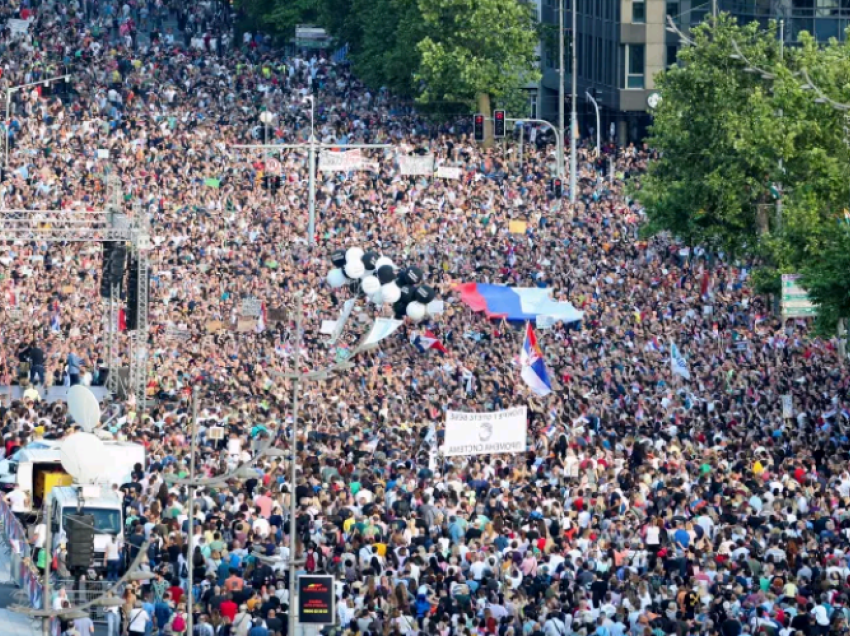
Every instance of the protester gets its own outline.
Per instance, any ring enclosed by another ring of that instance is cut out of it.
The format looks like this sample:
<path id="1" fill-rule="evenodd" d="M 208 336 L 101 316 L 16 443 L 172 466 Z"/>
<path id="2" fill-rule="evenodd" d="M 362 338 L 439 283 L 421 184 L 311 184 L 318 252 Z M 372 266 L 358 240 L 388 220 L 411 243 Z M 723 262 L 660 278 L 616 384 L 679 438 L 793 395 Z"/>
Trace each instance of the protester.
<path id="1" fill-rule="evenodd" d="M 151 215 L 150 403 L 143 415 L 131 399 L 107 427 L 119 439 L 144 443 L 148 460 L 125 497 L 128 557 L 136 558 L 147 537 L 153 546 L 142 557 L 159 576 L 123 612 L 131 633 L 186 634 L 188 611 L 203 634 L 287 634 L 289 558 L 304 558 L 304 571 L 331 573 L 338 582 L 338 627 L 347 634 L 619 635 L 845 634 L 850 590 L 850 502 L 848 381 L 833 341 L 814 336 L 807 321 L 779 321 L 752 287 L 749 264 L 665 237 L 641 239 L 642 210 L 626 195 L 626 180 L 636 183 L 653 154 L 648 148 L 606 146 L 600 156 L 580 147 L 577 202 L 554 198 L 547 185 L 555 152 L 540 130 L 526 127 L 524 156 L 513 141 L 489 150 L 471 141 L 465 122 L 432 123 L 383 91 L 371 91 L 358 82 L 347 64 L 321 54 L 275 51 L 264 36 L 249 34 L 233 45 L 230 16 L 218 4 L 157 2 L 40 3 L 26 37 L 2 31 L 0 89 L 71 71 L 70 85 L 16 92 L 0 200 L 7 209 L 103 210 L 114 193 L 106 176 L 118 176 L 123 209 Z M 105 366 L 100 246 L 93 244 L 4 242 L 0 248 L 4 311 L 0 366 L 11 375 L 22 349 L 40 348 L 44 370 L 28 367 L 26 377 L 46 385 L 76 384 Z M 347 294 L 324 283 L 331 251 L 352 246 L 374 249 L 399 263 L 420 266 L 447 306 L 427 327 L 447 353 L 411 346 L 411 323 L 326 381 L 301 384 L 295 484 L 287 458 L 260 459 L 253 477 L 199 490 L 190 510 L 185 489 L 169 486 L 165 476 L 188 476 L 192 387 L 199 388 L 198 476 L 212 477 L 234 469 L 268 442 L 290 449 L 294 413 L 289 370 L 330 367 L 383 311 L 361 302 L 340 344 L 329 347 L 320 323 L 338 318 Z M 553 390 L 542 398 L 527 389 L 517 364 L 523 333 L 462 304 L 452 285 L 471 281 L 546 288 L 585 313 L 582 322 L 536 329 Z M 521 404 L 529 407 L 528 453 L 444 458 L 436 454 L 446 410 L 489 412 Z M 389 143 L 393 148 L 369 154 L 377 169 L 318 174 L 316 247 L 307 246 L 308 165 L 303 151 L 276 152 L 282 182 L 270 181 L 267 153 L 234 149 L 235 144 L 303 142 L 311 133 L 308 95 L 314 97 L 316 133 L 325 143 Z M 71 432 L 65 409 L 31 399 L 0 409 L 7 453 L 35 439 L 60 439 Z M 432 153 L 438 165 L 460 168 L 460 179 L 400 175 L 397 154 Z M 242 300 L 250 295 L 286 318 L 237 330 Z M 292 310 L 297 292 L 304 303 L 303 334 L 296 334 Z M 23 7 L 11 1 L 0 8 L 3 18 L 20 17 Z M 277 116 L 269 131 L 258 119 L 265 110 Z M 195 552 L 187 551 L 191 517 L 195 523 Z M 170 337 L 169 326 L 189 333 L 187 340 Z M 24 503 L 14 490 L 6 500 L 19 509 Z M 209 434 L 219 425 L 227 432 L 220 442 Z M 187 606 L 190 567 L 196 588 Z M 671 360 L 672 343 L 681 351 L 682 363 Z"/>

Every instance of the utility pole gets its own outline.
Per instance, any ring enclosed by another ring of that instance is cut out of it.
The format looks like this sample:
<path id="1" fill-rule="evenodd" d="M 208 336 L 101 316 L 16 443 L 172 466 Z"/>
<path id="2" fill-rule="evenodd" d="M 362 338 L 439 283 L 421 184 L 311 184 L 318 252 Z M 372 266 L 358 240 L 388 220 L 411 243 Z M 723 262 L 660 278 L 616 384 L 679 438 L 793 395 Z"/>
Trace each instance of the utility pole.
<path id="1" fill-rule="evenodd" d="M 52 609 L 51 592 L 51 569 L 53 552 L 52 543 L 53 540 L 51 530 L 51 515 L 52 503 L 49 495 L 45 497 L 44 516 L 43 521 L 45 525 L 45 537 L 44 550 L 46 550 L 46 561 L 44 574 L 42 607 L 45 609 Z M 50 627 L 51 619 L 45 616 L 42 621 L 43 636 L 51 636 L 51 631 Z"/>
<path id="2" fill-rule="evenodd" d="M 299 361 L 302 344 L 302 327 L 303 311 L 301 294 L 296 297 L 296 314 L 293 359 L 293 414 L 291 444 L 291 462 L 289 527 L 290 531 L 290 550 L 288 566 L 289 582 L 289 599 L 288 636 L 295 636 L 297 620 L 296 593 L 297 589 L 296 578 L 297 573 L 296 560 L 296 549 L 297 545 L 296 524 L 297 505 L 296 496 L 297 470 L 297 443 L 299 412 L 299 399 L 301 375 L 299 368 Z"/>
<path id="3" fill-rule="evenodd" d="M 187 554 L 188 585 L 187 622 L 187 634 L 191 635 L 193 631 L 193 611 L 194 603 L 193 586 L 194 582 L 193 571 L 194 533 L 195 458 L 196 452 L 197 429 L 198 421 L 197 416 L 198 388 L 196 384 L 192 391 L 192 419 L 191 428 L 189 477 L 191 481 L 188 490 L 189 529 L 188 533 Z"/>
<path id="4" fill-rule="evenodd" d="M 576 138 L 577 124 L 577 0 L 571 0 L 572 12 L 571 53 L 571 111 L 570 134 L 571 149 L 570 160 L 570 202 L 574 203 L 576 199 L 577 181 L 577 142 Z"/>
<path id="5" fill-rule="evenodd" d="M 564 6 L 565 0 L 559 0 L 559 100 L 558 113 L 559 119 L 558 123 L 561 139 L 565 140 L 565 115 L 564 111 L 565 89 L 565 78 L 564 74 L 565 54 L 564 29 Z M 564 149 L 562 144 L 558 151 L 557 164 L 558 162 L 558 176 L 563 178 L 564 174 Z"/>

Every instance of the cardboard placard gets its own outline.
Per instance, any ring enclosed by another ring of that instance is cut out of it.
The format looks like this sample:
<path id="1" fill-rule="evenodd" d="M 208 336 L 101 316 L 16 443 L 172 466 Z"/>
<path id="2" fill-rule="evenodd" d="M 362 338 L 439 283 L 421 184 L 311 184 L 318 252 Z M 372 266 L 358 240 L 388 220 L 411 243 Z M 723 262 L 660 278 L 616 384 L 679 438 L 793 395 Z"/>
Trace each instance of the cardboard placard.
<path id="1" fill-rule="evenodd" d="M 215 319 L 214 321 L 210 321 L 206 323 L 205 328 L 208 333 L 215 333 L 220 331 L 224 329 L 225 327 L 224 323 Z"/>
<path id="2" fill-rule="evenodd" d="M 257 323 L 256 318 L 239 318 L 235 326 L 235 331 L 239 333 L 245 333 L 254 331 Z"/>
<path id="3" fill-rule="evenodd" d="M 286 322 L 286 309 L 283 307 L 273 308 L 267 309 L 267 313 L 266 322 L 270 324 L 281 322 Z"/>
<path id="4" fill-rule="evenodd" d="M 527 230 L 528 225 L 526 221 L 513 220 L 509 222 L 509 232 L 513 234 L 525 234 Z"/>

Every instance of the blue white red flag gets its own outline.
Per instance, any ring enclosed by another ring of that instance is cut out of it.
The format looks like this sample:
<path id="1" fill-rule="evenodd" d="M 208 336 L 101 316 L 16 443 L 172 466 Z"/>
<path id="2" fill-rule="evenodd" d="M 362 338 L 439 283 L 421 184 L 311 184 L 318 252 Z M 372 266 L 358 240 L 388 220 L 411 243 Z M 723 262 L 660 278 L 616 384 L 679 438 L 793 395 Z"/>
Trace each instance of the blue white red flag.
<path id="1" fill-rule="evenodd" d="M 529 321 L 526 325 L 525 336 L 520 354 L 521 376 L 526 385 L 537 395 L 544 396 L 551 393 L 551 385 L 542 352 L 538 344 L 536 336 Z"/>

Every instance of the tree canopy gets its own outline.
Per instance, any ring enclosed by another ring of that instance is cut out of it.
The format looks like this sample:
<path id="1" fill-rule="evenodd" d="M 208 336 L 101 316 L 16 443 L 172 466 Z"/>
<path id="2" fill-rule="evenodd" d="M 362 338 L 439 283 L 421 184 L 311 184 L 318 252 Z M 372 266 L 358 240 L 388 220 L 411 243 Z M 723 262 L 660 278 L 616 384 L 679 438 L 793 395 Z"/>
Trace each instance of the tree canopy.
<path id="1" fill-rule="evenodd" d="M 341 42 L 349 45 L 351 58 L 359 78 L 373 88 L 386 88 L 397 95 L 415 98 L 422 105 L 434 111 L 469 111 L 475 104 L 489 112 L 489 98 L 511 103 L 517 88 L 540 78 L 536 65 L 537 27 L 532 8 L 521 0 L 239 0 L 239 7 L 250 22 L 286 38 L 291 37 L 297 24 L 314 24 L 324 27 Z"/>
<path id="2" fill-rule="evenodd" d="M 817 91 L 805 87 L 807 72 L 820 90 L 838 100 L 850 97 L 850 47 L 835 40 L 821 47 L 808 34 L 801 34 L 799 46 L 782 49 L 775 23 L 762 31 L 757 23 L 741 26 L 724 14 L 714 23 L 705 23 L 692 31 L 693 44 L 682 49 L 677 64 L 655 78 L 663 99 L 655 112 L 648 143 L 661 154 L 634 186 L 634 196 L 645 206 L 649 219 L 648 232 L 668 231 L 690 244 L 702 244 L 731 255 L 757 259 L 764 291 L 778 291 L 780 273 L 801 273 L 804 285 L 820 305 L 819 318 L 823 327 L 831 330 L 839 317 L 849 317 L 850 278 L 838 274 L 843 261 L 837 257 L 847 246 L 848 226 L 837 221 L 850 201 L 850 165 L 843 113 L 817 99 Z M 833 263 L 823 263 L 826 254 L 837 258 Z"/>

